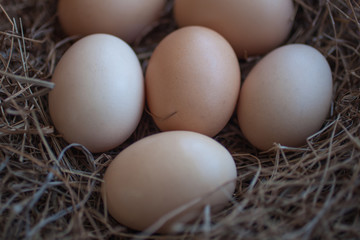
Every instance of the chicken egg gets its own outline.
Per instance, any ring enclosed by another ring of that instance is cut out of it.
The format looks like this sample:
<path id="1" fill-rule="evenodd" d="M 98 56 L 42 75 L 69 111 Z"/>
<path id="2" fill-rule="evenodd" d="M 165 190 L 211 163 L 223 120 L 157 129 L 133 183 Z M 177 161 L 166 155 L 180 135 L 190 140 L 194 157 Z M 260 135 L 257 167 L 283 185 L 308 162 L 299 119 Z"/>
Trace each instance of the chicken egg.
<path id="1" fill-rule="evenodd" d="M 102 197 L 109 212 L 119 223 L 136 230 L 142 231 L 146 230 L 155 223 L 159 223 L 158 233 L 171 233 L 188 223 L 198 218 L 207 204 L 213 213 L 222 210 L 229 202 L 235 189 L 235 182 L 237 175 L 236 168 L 233 158 L 226 148 L 211 138 L 198 133 L 185 131 L 168 131 L 146 137 L 131 145 L 120 153 L 110 164 L 105 173 L 102 188 Z"/>
<path id="2" fill-rule="evenodd" d="M 294 14 L 294 5 L 292 0 L 229 0 L 225 1 L 213 0 L 175 0 L 174 5 L 174 16 L 177 23 L 180 27 L 192 25 L 198 25 L 208 27 L 216 31 L 225 37 L 230 43 L 235 50 L 238 56 L 242 58 L 249 56 L 263 54 L 282 44 L 289 34 L 293 24 Z"/>
<path id="3" fill-rule="evenodd" d="M 128 42 L 131 43 L 145 31 L 147 27 L 160 17 L 167 0 L 100 0 L 59 0 L 58 5 L 58 15 L 59 21 L 64 31 L 69 35 L 86 35 L 98 33 L 105 33 L 115 35 Z"/>
<path id="4" fill-rule="evenodd" d="M 240 67 L 235 52 L 224 38 L 213 30 L 204 27 L 190 26 L 174 31 L 163 39 L 155 49 L 150 59 L 146 73 L 146 97 L 149 110 L 156 124 L 162 131 L 177 130 L 185 130 L 198 132 L 212 137 L 222 130 L 231 117 L 235 109 L 240 89 Z"/>
<path id="5" fill-rule="evenodd" d="M 83 145 L 93 152 L 103 152 L 111 149 L 121 144 L 130 136 L 137 126 L 143 113 L 144 101 L 144 84 L 143 73 L 138 58 L 132 49 L 122 40 L 114 36 L 106 34 L 94 34 L 81 39 L 69 48 L 62 57 L 56 67 L 52 79 L 55 84 L 54 88 L 49 94 L 49 109 L 52 120 L 56 128 L 66 141 Z"/>
<path id="6" fill-rule="evenodd" d="M 284 146 L 296 147 L 305 143 L 307 138 L 318 131 L 326 118 L 331 104 L 332 94 L 332 73 L 329 65 L 324 56 L 317 50 L 310 46 L 302 44 L 289 44 L 276 49 L 271 52 L 258 62 L 246 78 L 242 87 L 240 95 L 237 113 L 240 127 L 246 138 L 256 147 L 262 150 L 266 150 L 272 147 L 274 143 L 278 143 Z"/>

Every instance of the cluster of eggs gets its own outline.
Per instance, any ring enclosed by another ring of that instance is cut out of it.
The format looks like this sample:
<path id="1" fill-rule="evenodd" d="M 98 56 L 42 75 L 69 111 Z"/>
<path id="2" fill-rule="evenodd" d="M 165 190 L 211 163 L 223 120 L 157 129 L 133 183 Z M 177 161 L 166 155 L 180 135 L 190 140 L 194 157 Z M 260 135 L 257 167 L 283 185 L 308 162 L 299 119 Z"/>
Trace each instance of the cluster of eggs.
<path id="1" fill-rule="evenodd" d="M 290 44 L 279 47 L 287 38 L 292 28 L 295 13 L 293 0 L 260 1 L 244 0 L 219 1 L 215 0 L 175 0 L 173 14 L 179 28 L 164 38 L 155 48 L 144 75 L 139 61 L 130 44 L 142 35 L 160 15 L 165 5 L 166 0 L 103 0 L 58 0 L 58 19 L 67 35 L 82 35 L 83 37 L 67 50 L 57 65 L 53 75 L 54 88 L 49 95 L 49 111 L 55 127 L 65 140 L 82 144 L 93 152 L 104 152 L 122 144 L 134 131 L 139 123 L 146 103 L 153 120 L 162 132 L 141 139 L 119 153 L 106 170 L 102 187 L 102 196 L 106 207 L 114 218 L 121 223 L 136 230 L 144 231 L 155 223 L 159 224 L 156 231 L 166 233 L 181 230 L 181 226 L 194 220 L 206 204 L 215 212 L 226 205 L 234 192 L 237 172 L 234 161 L 228 150 L 212 138 L 224 128 L 235 111 L 243 134 L 254 146 L 261 150 L 269 149 L 275 143 L 291 146 L 298 146 L 321 127 L 330 107 L 332 92 L 332 79 L 330 67 L 322 54 L 312 47 L 302 44 Z M 239 59 L 266 54 L 252 69 L 242 85 Z"/>

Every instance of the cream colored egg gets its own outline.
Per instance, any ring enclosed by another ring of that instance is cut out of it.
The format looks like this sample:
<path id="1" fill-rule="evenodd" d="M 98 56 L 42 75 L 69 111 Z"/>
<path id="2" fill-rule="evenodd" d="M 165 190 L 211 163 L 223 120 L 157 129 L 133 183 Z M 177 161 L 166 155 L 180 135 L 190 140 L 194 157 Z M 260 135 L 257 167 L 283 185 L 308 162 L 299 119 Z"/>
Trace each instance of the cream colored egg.
<path id="1" fill-rule="evenodd" d="M 192 25 L 198 25 L 208 27 L 218 32 L 228 40 L 235 50 L 239 57 L 244 57 L 266 53 L 283 43 L 289 34 L 293 24 L 294 14 L 294 5 L 292 0 L 228 0 L 224 1 L 214 0 L 175 0 L 174 5 L 174 16 L 177 22 L 180 27 Z"/>
<path id="2" fill-rule="evenodd" d="M 102 197 L 109 212 L 118 222 L 133 229 L 143 231 L 156 223 L 160 223 L 158 233 L 169 233 L 175 231 L 178 227 L 188 223 L 200 217 L 205 205 L 209 205 L 212 213 L 222 210 L 229 202 L 235 189 L 235 182 L 237 174 L 234 161 L 230 153 L 220 144 L 207 136 L 192 132 L 182 131 L 170 131 L 153 135 L 140 140 L 124 150 L 112 161 L 105 173 L 102 188 Z"/>
<path id="3" fill-rule="evenodd" d="M 93 152 L 103 152 L 111 149 L 121 144 L 130 136 L 137 126 L 143 113 L 144 99 L 144 83 L 142 69 L 135 53 L 125 42 L 118 38 L 107 34 L 94 34 L 81 39 L 68 49 L 57 65 L 51 80 L 55 83 L 55 88 L 49 93 L 49 108 L 51 117 L 56 128 L 67 142 L 74 143 L 80 143 Z"/>
<path id="4" fill-rule="evenodd" d="M 58 5 L 58 15 L 60 23 L 64 31 L 69 35 L 87 35 L 97 33 L 106 33 L 115 35 L 128 42 L 132 42 L 138 37 L 155 21 L 160 17 L 166 2 L 165 0 L 59 0 Z"/>
<path id="5" fill-rule="evenodd" d="M 235 52 L 224 38 L 213 30 L 204 27 L 192 26 L 176 30 L 162 40 L 156 48 L 150 60 L 146 73 L 146 96 L 149 109 L 156 124 L 162 131 L 177 130 L 186 130 L 198 132 L 209 136 L 213 136 L 223 129 L 233 114 L 238 99 L 240 84 L 240 67 Z"/>
<path id="6" fill-rule="evenodd" d="M 245 136 L 253 145 L 262 150 L 270 149 L 274 143 L 293 147 L 300 146 L 305 143 L 307 138 L 319 130 L 328 114 L 332 97 L 332 74 L 328 63 L 323 55 L 313 47 L 301 44 L 291 44 L 279 48 L 271 52 L 262 59 L 251 71 L 245 80 L 241 90 L 238 108 L 238 118 L 241 130 Z"/>

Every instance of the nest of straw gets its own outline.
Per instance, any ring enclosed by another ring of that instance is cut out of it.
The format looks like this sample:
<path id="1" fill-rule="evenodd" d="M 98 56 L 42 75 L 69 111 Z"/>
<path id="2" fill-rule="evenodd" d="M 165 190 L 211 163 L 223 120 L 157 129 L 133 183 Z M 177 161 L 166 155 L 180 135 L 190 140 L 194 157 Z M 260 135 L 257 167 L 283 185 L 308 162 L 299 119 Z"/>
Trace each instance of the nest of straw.
<path id="1" fill-rule="evenodd" d="M 308 138 L 307 144 L 299 148 L 290 148 L 278 145 L 266 152 L 260 152 L 250 145 L 241 134 L 234 116 L 224 130 L 214 138 L 230 150 L 236 162 L 238 171 L 237 188 L 233 200 L 225 210 L 216 215 L 199 216 L 199 221 L 181 235 L 167 236 L 143 236 L 120 225 L 108 215 L 101 200 L 99 189 L 104 171 L 111 160 L 124 148 L 133 142 L 158 131 L 148 114 L 144 113 L 142 122 L 128 141 L 118 148 L 106 153 L 93 155 L 79 145 L 68 145 L 57 133 L 48 115 L 47 95 L 52 87 L 50 80 L 56 64 L 64 52 L 77 39 L 66 37 L 62 32 L 56 18 L 56 0 L 1 0 L 0 5 L 0 154 L 0 238 L 5 239 L 129 239 L 134 238 L 171 239 L 348 239 L 360 239 L 360 21 L 360 6 L 357 0 L 296 0 L 297 11 L 295 24 L 288 42 L 306 43 L 320 50 L 330 63 L 333 73 L 334 95 L 330 114 L 319 132 Z M 172 1 L 169 1 L 163 16 L 150 31 L 132 45 L 145 69 L 154 47 L 161 39 L 176 28 L 171 13 Z M 254 58 L 241 62 L 243 79 L 259 58 Z"/>

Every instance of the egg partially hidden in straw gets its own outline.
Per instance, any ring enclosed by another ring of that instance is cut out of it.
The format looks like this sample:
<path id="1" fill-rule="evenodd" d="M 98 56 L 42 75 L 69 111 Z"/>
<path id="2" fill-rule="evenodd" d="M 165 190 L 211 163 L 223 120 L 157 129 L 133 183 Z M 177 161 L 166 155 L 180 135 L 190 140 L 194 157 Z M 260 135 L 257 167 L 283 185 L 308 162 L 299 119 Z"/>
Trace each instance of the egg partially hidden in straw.
<path id="1" fill-rule="evenodd" d="M 146 137 L 134 143 L 120 153 L 110 164 L 105 173 L 102 188 L 102 197 L 109 212 L 119 223 L 136 230 L 145 231 L 152 227 L 154 231 L 161 233 L 172 233 L 183 229 L 184 225 L 189 224 L 202 215 L 205 205 L 209 206 L 212 214 L 222 210 L 230 201 L 234 192 L 237 173 L 235 163 L 231 155 L 226 148 L 211 138 L 198 133 L 185 131 L 168 131 Z"/>
<path id="2" fill-rule="evenodd" d="M 58 13 L 59 21 L 65 33 L 69 35 L 81 35 L 83 36 L 98 33 L 105 33 L 117 36 L 125 41 L 130 43 L 146 31 L 148 27 L 156 21 L 161 15 L 167 0 L 82 0 L 58 0 Z"/>
<path id="3" fill-rule="evenodd" d="M 226 38 L 230 43 L 239 57 L 244 58 L 250 56 L 264 54 L 277 47 L 285 41 L 291 30 L 294 20 L 294 16 L 295 10 L 293 0 L 228 0 L 224 1 L 216 0 L 174 0 L 174 17 L 177 23 L 181 27 L 195 25 L 207 27 L 216 31 Z"/>

